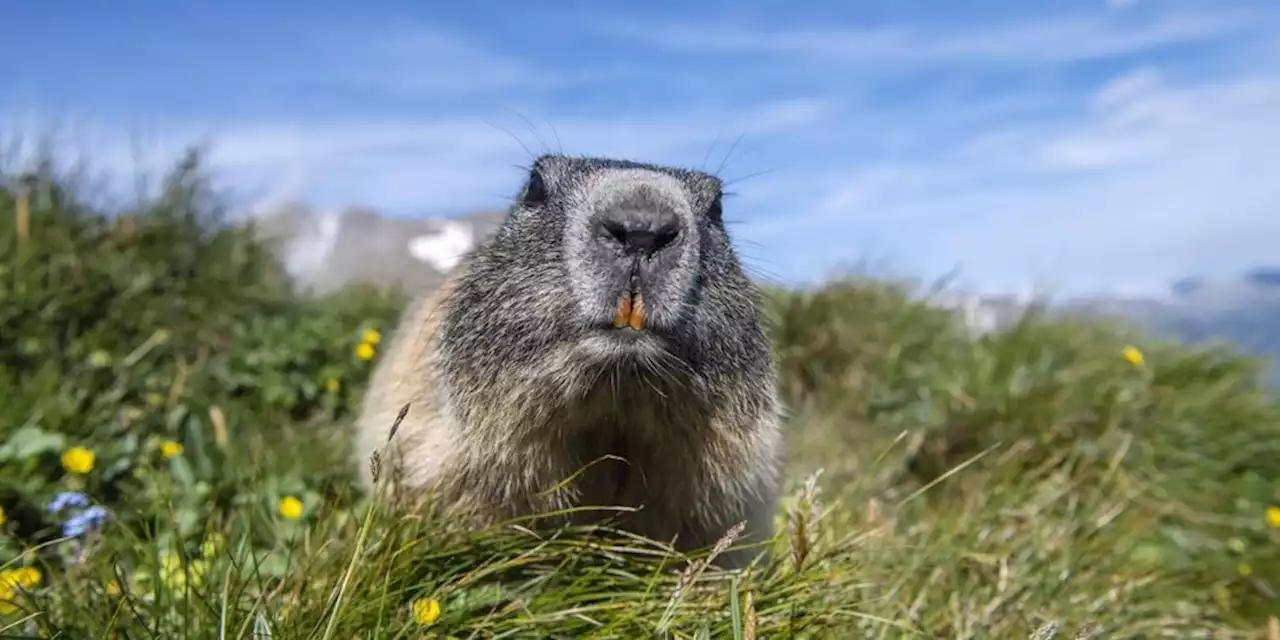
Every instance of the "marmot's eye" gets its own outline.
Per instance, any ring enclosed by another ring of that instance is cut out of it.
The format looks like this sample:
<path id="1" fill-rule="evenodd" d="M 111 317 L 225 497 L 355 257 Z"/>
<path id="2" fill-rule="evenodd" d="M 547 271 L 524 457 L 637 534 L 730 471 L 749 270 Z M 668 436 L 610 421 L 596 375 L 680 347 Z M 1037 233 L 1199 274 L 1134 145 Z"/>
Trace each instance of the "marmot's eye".
<path id="1" fill-rule="evenodd" d="M 548 196 L 546 186 L 542 177 L 538 171 L 534 170 L 530 174 L 528 181 L 521 195 L 521 205 L 528 207 L 536 207 L 545 204 Z"/>

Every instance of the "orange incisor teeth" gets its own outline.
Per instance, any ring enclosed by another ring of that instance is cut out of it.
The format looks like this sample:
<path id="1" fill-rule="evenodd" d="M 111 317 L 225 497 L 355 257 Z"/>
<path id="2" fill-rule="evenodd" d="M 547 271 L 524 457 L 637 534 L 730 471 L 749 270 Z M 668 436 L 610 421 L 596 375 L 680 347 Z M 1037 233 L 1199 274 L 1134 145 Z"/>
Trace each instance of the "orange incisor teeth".
<path id="1" fill-rule="evenodd" d="M 634 330 L 640 331 L 644 326 L 644 308 L 643 299 L 640 294 L 624 294 L 619 298 L 617 311 L 614 320 L 614 327 L 619 328 L 629 326 Z"/>
<path id="2" fill-rule="evenodd" d="M 641 294 L 636 293 L 633 298 L 629 324 L 632 329 L 638 331 L 642 330 L 644 326 L 645 314 L 644 302 Z"/>
<path id="3" fill-rule="evenodd" d="M 615 315 L 614 324 L 615 328 L 621 328 L 629 325 L 632 307 L 631 298 L 630 293 L 625 293 L 619 297 L 617 310 Z"/>

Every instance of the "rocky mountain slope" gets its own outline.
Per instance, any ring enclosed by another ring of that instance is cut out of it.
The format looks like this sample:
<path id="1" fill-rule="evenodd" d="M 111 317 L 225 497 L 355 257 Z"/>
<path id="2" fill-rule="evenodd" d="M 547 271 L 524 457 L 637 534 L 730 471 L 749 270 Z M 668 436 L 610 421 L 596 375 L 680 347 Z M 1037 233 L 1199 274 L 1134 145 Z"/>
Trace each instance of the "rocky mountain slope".
<path id="1" fill-rule="evenodd" d="M 315 212 L 300 204 L 290 203 L 253 214 L 258 227 L 275 245 L 290 272 L 302 283 L 319 291 L 331 290 L 348 282 L 359 281 L 385 285 L 400 285 L 411 291 L 426 291 L 437 286 L 462 255 L 494 230 L 505 212 L 483 212 L 464 217 L 397 218 L 384 216 L 368 209 L 356 207 L 330 212 Z"/>

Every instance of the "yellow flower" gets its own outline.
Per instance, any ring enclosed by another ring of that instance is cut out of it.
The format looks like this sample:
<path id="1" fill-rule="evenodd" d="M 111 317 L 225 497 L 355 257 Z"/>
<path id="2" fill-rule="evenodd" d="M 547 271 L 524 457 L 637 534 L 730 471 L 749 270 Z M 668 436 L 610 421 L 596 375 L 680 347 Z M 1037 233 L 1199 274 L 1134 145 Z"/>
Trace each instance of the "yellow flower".
<path id="1" fill-rule="evenodd" d="M 22 567 L 22 568 L 0 571 L 0 591 L 12 591 L 19 588 L 24 589 L 29 589 L 38 584 L 41 578 L 41 572 L 36 567 Z"/>
<path id="2" fill-rule="evenodd" d="M 1245 552 L 1246 548 L 1246 544 L 1244 540 L 1238 537 L 1234 537 L 1228 540 L 1227 545 L 1228 549 L 1234 553 L 1240 554 Z"/>
<path id="3" fill-rule="evenodd" d="M 434 624 L 440 616 L 441 610 L 439 602 L 433 598 L 418 598 L 411 602 L 411 610 L 413 619 L 416 623 L 424 626 Z"/>
<path id="4" fill-rule="evenodd" d="M 293 496 L 286 496 L 279 501 L 278 508 L 280 514 L 287 519 L 296 519 L 302 516 L 303 508 L 303 503 L 297 498 Z"/>
<path id="5" fill-rule="evenodd" d="M 160 550 L 159 557 L 159 573 L 163 576 L 171 573 L 175 570 L 180 568 L 181 564 L 181 559 L 178 554 L 168 549 Z"/>
<path id="6" fill-rule="evenodd" d="M 1266 511 L 1266 520 L 1269 526 L 1276 528 L 1280 528 L 1280 506 L 1270 506 Z M 2 522 L 2 518 L 0 518 L 0 522 Z"/>
<path id="7" fill-rule="evenodd" d="M 1213 597 L 1219 608 L 1225 611 L 1228 611 L 1232 609 L 1232 600 L 1230 591 L 1226 587 L 1219 585 L 1214 587 L 1213 592 Z"/>
<path id="8" fill-rule="evenodd" d="M 1135 347 L 1130 345 L 1123 348 L 1122 353 L 1123 357 L 1131 364 L 1138 367 L 1143 366 L 1145 359 L 1141 351 Z"/>
<path id="9" fill-rule="evenodd" d="M 208 567 L 207 561 L 201 560 L 193 560 L 184 566 L 181 557 L 176 553 L 166 550 L 161 553 L 161 560 L 159 569 L 159 578 L 161 582 L 174 589 L 183 589 L 188 583 L 188 577 L 194 585 L 201 583 Z"/>
<path id="10" fill-rule="evenodd" d="M 226 539 L 223 534 L 216 532 L 211 532 L 206 537 L 201 546 L 201 555 L 206 558 L 216 555 L 225 545 Z"/>
<path id="11" fill-rule="evenodd" d="M 11 613 L 19 609 L 15 600 L 19 590 L 29 590 L 37 584 L 41 577 L 40 571 L 33 567 L 23 567 L 23 568 L 0 571 L 0 614 Z"/>
<path id="12" fill-rule="evenodd" d="M 90 353 L 87 359 L 87 363 L 93 368 L 103 368 L 111 364 L 112 359 L 110 354 L 106 351 L 101 349 L 97 349 Z"/>
<path id="13" fill-rule="evenodd" d="M 381 333 L 376 329 L 371 328 L 365 330 L 362 335 L 363 341 L 372 345 L 376 345 L 380 343 L 381 339 Z"/>
<path id="14" fill-rule="evenodd" d="M 339 379 L 334 377 L 329 377 L 325 382 L 325 387 L 329 393 L 336 393 L 340 390 L 341 386 Z"/>
<path id="15" fill-rule="evenodd" d="M 1247 576 L 1252 574 L 1253 570 L 1251 565 L 1242 562 L 1238 564 L 1237 568 L 1238 572 L 1241 576 Z"/>
<path id="16" fill-rule="evenodd" d="M 111 579 L 106 586 L 106 590 L 108 594 L 112 596 L 116 596 L 120 595 L 121 591 L 121 587 L 118 581 L 114 579 Z"/>
<path id="17" fill-rule="evenodd" d="M 172 458 L 180 455 L 184 452 L 184 448 L 182 444 L 173 440 L 167 440 L 160 445 L 161 454 L 166 458 Z"/>
<path id="18" fill-rule="evenodd" d="M 161 582 L 174 589 L 184 588 L 188 583 L 188 578 L 194 585 L 202 582 L 208 567 L 208 562 L 204 560 L 193 560 L 184 566 L 180 555 L 170 550 L 163 550 L 161 554 L 158 578 Z"/>
<path id="19" fill-rule="evenodd" d="M 374 345 L 368 342 L 360 342 L 355 348 L 355 353 L 357 357 L 363 360 L 369 360 L 373 358 L 375 354 L 375 350 Z"/>
<path id="20" fill-rule="evenodd" d="M 61 456 L 61 461 L 64 468 L 69 472 L 79 474 L 87 474 L 93 469 L 95 460 L 95 455 L 91 450 L 78 446 L 67 449 Z"/>
<path id="21" fill-rule="evenodd" d="M 6 514 L 2 506 L 0 506 L 0 526 L 4 526 L 3 525 L 6 521 Z"/>
<path id="22" fill-rule="evenodd" d="M 194 559 L 188 565 L 188 570 L 193 580 L 198 584 L 203 583 L 204 578 L 208 572 L 209 565 L 209 561 L 202 559 Z"/>

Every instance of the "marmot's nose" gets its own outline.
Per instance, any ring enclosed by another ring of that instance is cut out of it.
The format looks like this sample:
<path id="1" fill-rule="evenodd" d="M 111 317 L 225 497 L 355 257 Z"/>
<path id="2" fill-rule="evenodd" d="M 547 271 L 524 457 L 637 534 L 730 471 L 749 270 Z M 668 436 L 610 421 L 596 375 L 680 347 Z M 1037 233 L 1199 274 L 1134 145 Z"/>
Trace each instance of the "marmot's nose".
<path id="1" fill-rule="evenodd" d="M 635 254 L 652 255 L 674 244 L 679 237 L 680 223 L 678 216 L 672 211 L 650 208 L 621 207 L 610 210 L 600 217 L 598 237 L 604 242 L 620 245 L 626 254 Z"/>

